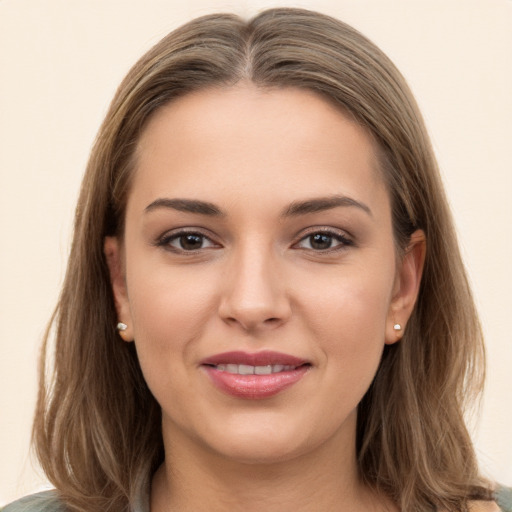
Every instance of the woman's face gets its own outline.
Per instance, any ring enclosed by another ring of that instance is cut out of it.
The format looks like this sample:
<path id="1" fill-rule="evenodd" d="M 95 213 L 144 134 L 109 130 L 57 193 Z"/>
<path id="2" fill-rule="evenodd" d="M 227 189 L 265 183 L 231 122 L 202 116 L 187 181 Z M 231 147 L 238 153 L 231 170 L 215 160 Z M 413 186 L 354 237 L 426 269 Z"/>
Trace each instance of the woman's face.
<path id="1" fill-rule="evenodd" d="M 108 237 L 105 245 L 120 320 L 129 325 L 124 339 L 134 339 L 144 377 L 162 409 L 164 438 L 170 443 L 190 446 L 236 460 L 250 462 L 284 460 L 328 446 L 354 446 L 356 408 L 375 375 L 385 343 L 394 343 L 401 337 L 392 327 L 397 322 L 405 325 L 415 300 L 421 267 L 421 251 L 413 249 L 398 262 L 393 241 L 389 196 L 379 172 L 372 142 L 361 128 L 316 94 L 296 89 L 261 90 L 246 84 L 232 88 L 203 91 L 187 95 L 158 110 L 147 126 L 138 145 L 135 174 L 127 205 L 124 243 Z"/>

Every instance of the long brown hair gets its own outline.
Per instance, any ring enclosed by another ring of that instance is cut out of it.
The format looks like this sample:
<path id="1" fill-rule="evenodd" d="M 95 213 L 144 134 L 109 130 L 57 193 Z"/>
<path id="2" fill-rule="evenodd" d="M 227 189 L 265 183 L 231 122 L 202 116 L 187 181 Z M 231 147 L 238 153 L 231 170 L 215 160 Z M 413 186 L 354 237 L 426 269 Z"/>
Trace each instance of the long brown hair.
<path id="1" fill-rule="evenodd" d="M 433 153 L 422 119 L 408 86 L 393 64 L 376 46 L 350 26 L 324 15 L 300 9 L 274 9 L 265 11 L 248 22 L 232 15 L 211 15 L 194 20 L 165 37 L 134 66 L 120 86 L 98 134 L 85 175 L 76 212 L 74 236 L 62 293 L 42 353 L 39 397 L 34 429 L 35 446 L 42 466 L 71 511 L 125 511 L 148 485 L 148 479 L 164 458 L 159 407 L 145 384 L 132 344 L 123 343 L 115 332 L 116 316 L 103 247 L 104 236 L 123 234 L 124 211 L 134 165 L 134 152 L 141 133 L 151 115 L 164 104 L 192 91 L 212 87 L 228 87 L 243 79 L 263 88 L 290 87 L 310 89 L 334 103 L 363 127 L 377 143 L 381 169 L 391 197 L 394 233 L 398 250 L 405 248 L 411 232 L 420 227 L 427 237 L 426 263 L 418 301 L 401 342 L 386 348 L 376 378 L 358 408 L 357 448 L 360 477 L 365 483 L 391 497 L 404 510 L 422 512 L 429 510 L 464 511 L 470 499 L 489 499 L 490 492 L 479 476 L 474 451 L 463 418 L 465 407 L 479 392 L 483 381 L 483 345 L 480 327 Z M 48 340 L 56 338 L 53 350 Z"/>

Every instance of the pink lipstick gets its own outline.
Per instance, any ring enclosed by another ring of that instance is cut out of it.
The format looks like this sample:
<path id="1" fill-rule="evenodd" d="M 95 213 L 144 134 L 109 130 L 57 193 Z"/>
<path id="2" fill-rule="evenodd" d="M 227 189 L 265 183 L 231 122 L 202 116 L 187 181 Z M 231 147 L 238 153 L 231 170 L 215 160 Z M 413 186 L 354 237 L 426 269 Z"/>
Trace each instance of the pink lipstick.
<path id="1" fill-rule="evenodd" d="M 201 364 L 216 387 L 225 393 L 240 398 L 255 400 L 267 398 L 277 394 L 301 380 L 311 367 L 309 362 L 291 355 L 268 351 L 253 353 L 248 353 L 239 351 L 219 354 L 205 359 Z"/>

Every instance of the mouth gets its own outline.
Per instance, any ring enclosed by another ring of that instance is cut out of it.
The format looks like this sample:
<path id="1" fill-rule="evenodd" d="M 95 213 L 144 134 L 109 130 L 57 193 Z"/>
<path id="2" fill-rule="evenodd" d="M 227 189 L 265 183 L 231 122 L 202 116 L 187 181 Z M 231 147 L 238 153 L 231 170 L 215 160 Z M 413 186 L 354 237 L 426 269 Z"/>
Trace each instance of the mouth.
<path id="1" fill-rule="evenodd" d="M 221 364 L 219 365 L 212 365 L 216 370 L 232 374 L 243 375 L 267 375 L 296 370 L 297 367 L 292 365 L 285 365 L 281 364 L 257 366 L 241 364 Z"/>
<path id="2" fill-rule="evenodd" d="M 219 354 L 202 361 L 201 366 L 210 378 L 210 382 L 219 390 L 233 397 L 252 400 L 265 399 L 276 395 L 300 381 L 312 367 L 311 362 L 286 354 L 266 351 L 257 353 L 233 352 Z"/>

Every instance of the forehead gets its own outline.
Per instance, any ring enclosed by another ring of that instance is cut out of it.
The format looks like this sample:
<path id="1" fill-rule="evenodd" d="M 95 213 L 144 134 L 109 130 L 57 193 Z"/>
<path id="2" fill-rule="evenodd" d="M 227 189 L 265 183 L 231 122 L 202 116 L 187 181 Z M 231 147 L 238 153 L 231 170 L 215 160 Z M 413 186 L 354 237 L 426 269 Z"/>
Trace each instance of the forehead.
<path id="1" fill-rule="evenodd" d="M 196 194 L 203 196 L 225 193 L 245 194 L 252 199 L 263 198 L 271 194 L 274 200 L 285 200 L 287 196 L 342 194 L 356 194 L 367 200 L 377 193 L 382 194 L 383 182 L 378 168 L 374 143 L 365 130 L 332 104 L 313 92 L 294 88 L 264 89 L 246 83 L 230 88 L 205 90 L 189 94 L 162 107 L 152 117 L 141 136 L 136 153 L 136 163 L 131 195 L 143 196 L 147 202 L 163 194 L 177 196 Z"/>

